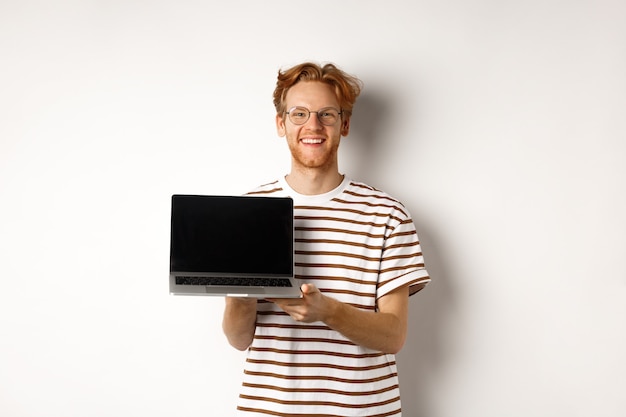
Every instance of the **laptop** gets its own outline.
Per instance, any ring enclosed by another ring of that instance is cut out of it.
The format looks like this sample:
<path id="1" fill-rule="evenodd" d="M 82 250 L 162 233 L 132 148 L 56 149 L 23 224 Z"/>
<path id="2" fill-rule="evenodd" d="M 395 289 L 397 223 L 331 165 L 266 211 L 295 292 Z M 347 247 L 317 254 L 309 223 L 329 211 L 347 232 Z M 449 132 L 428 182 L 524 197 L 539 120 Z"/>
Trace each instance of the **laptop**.
<path id="1" fill-rule="evenodd" d="M 286 197 L 194 195 L 193 195 L 173 195 L 171 203 L 170 273 L 170 293 L 174 295 L 203 295 L 263 298 L 292 298 L 301 296 L 300 283 L 294 276 L 294 210 L 293 199 Z"/>

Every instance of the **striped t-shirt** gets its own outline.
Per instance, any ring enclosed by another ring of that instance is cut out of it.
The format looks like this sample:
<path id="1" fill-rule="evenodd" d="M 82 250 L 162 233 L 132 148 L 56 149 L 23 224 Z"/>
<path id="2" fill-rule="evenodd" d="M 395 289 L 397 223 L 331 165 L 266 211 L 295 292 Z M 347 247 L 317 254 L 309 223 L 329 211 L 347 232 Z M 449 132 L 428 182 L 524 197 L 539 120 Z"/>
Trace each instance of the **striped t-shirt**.
<path id="1" fill-rule="evenodd" d="M 296 322 L 272 303 L 259 300 L 254 340 L 248 351 L 238 406 L 238 415 L 250 416 L 401 416 L 401 407 L 395 356 L 358 346 L 321 322 L 307 323 Z M 386 194 L 367 185 L 345 179 L 337 189 L 322 195 L 306 196 L 295 193 L 283 179 L 257 188 L 249 194 L 271 196 L 289 196 L 294 199 L 295 255 L 295 274 L 303 282 L 312 283 L 324 294 L 363 310 L 376 311 L 377 299 L 399 287 L 409 285 L 412 293 L 421 285 L 429 282 L 417 234 L 410 215 L 400 202 Z"/>

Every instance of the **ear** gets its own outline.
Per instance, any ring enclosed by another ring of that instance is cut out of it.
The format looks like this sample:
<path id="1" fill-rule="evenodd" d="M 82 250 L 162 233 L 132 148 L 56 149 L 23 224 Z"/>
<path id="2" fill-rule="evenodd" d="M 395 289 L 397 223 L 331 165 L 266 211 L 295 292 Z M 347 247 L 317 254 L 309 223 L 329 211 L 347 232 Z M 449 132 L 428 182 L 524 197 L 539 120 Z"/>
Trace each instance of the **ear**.
<path id="1" fill-rule="evenodd" d="M 347 118 L 342 119 L 341 134 L 341 136 L 348 136 L 350 127 L 350 117 L 345 117 Z"/>
<path id="2" fill-rule="evenodd" d="M 276 117 L 275 121 L 277 130 L 279 137 L 284 137 L 286 133 L 285 122 L 283 117 L 282 114 L 277 114 Z"/>

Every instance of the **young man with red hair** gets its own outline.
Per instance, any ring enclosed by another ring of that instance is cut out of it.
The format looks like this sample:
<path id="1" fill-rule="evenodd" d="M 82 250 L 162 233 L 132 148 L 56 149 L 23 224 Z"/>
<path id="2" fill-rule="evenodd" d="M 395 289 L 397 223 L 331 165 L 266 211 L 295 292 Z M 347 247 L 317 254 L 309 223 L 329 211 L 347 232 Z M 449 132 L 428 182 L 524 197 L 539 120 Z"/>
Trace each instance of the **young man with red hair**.
<path id="1" fill-rule="evenodd" d="M 241 416 L 401 416 L 401 408 L 395 356 L 406 340 L 409 296 L 423 288 L 430 280 L 425 268 L 417 234 L 409 212 L 398 200 L 379 190 L 351 179 L 340 173 L 337 159 L 341 137 L 348 136 L 353 106 L 362 88 L 361 81 L 331 64 L 304 63 L 279 72 L 274 97 L 278 135 L 285 138 L 291 153 L 291 170 L 285 177 L 257 188 L 250 193 L 269 196 L 288 196 L 294 199 L 295 250 L 296 275 L 302 282 L 302 298 L 265 300 L 226 298 L 223 328 L 230 344 L 240 350 L 249 350 L 237 410 Z"/>

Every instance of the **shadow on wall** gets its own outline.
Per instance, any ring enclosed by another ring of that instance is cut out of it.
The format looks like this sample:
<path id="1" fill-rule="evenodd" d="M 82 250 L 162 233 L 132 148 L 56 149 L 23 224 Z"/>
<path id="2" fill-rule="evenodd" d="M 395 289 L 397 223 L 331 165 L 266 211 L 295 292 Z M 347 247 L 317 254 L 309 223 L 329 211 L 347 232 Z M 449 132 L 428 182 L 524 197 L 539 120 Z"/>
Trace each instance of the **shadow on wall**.
<path id="1" fill-rule="evenodd" d="M 418 232 L 424 254 L 426 267 L 431 277 L 431 283 L 424 289 L 411 297 L 409 304 L 409 325 L 406 343 L 402 350 L 397 356 L 399 375 L 401 386 L 401 394 L 403 415 L 414 417 L 431 417 L 435 415 L 431 399 L 435 381 L 446 366 L 449 349 L 444 343 L 442 330 L 446 325 L 447 317 L 454 303 L 452 289 L 449 284 L 450 280 L 446 272 L 445 251 L 437 245 L 438 240 L 429 229 L 417 221 Z"/>
<path id="2" fill-rule="evenodd" d="M 377 173 L 384 168 L 385 163 L 383 155 L 384 151 L 381 145 L 384 141 L 385 133 L 388 129 L 391 112 L 391 96 L 367 90 L 363 92 L 358 99 L 353 110 L 353 115 L 351 119 L 350 133 L 348 137 L 342 139 L 340 155 L 348 155 L 342 163 L 340 168 L 347 164 L 349 177 L 358 181 L 362 181 L 376 187 Z"/>
<path id="3" fill-rule="evenodd" d="M 433 281 L 422 291 L 412 296 L 409 303 L 409 326 L 406 344 L 397 357 L 401 388 L 403 415 L 414 417 L 432 417 L 431 389 L 438 374 L 445 367 L 447 350 L 443 344 L 441 331 L 453 303 L 452 293 L 445 267 L 446 263 L 444 250 L 437 246 L 438 241 L 435 231 L 429 229 L 425 219 L 415 215 L 419 207 L 411 207 L 424 253 L 426 266 Z M 342 143 L 343 151 L 348 157 L 346 161 L 350 177 L 377 187 L 383 173 L 388 170 L 392 154 L 402 149 L 401 145 L 395 142 L 393 137 L 387 137 L 394 129 L 395 112 L 393 106 L 397 101 L 391 92 L 366 90 L 357 101 L 352 119 L 350 136 Z M 406 195 L 406 190 L 400 192 L 398 196 Z M 388 187 L 381 186 L 386 192 Z"/>

